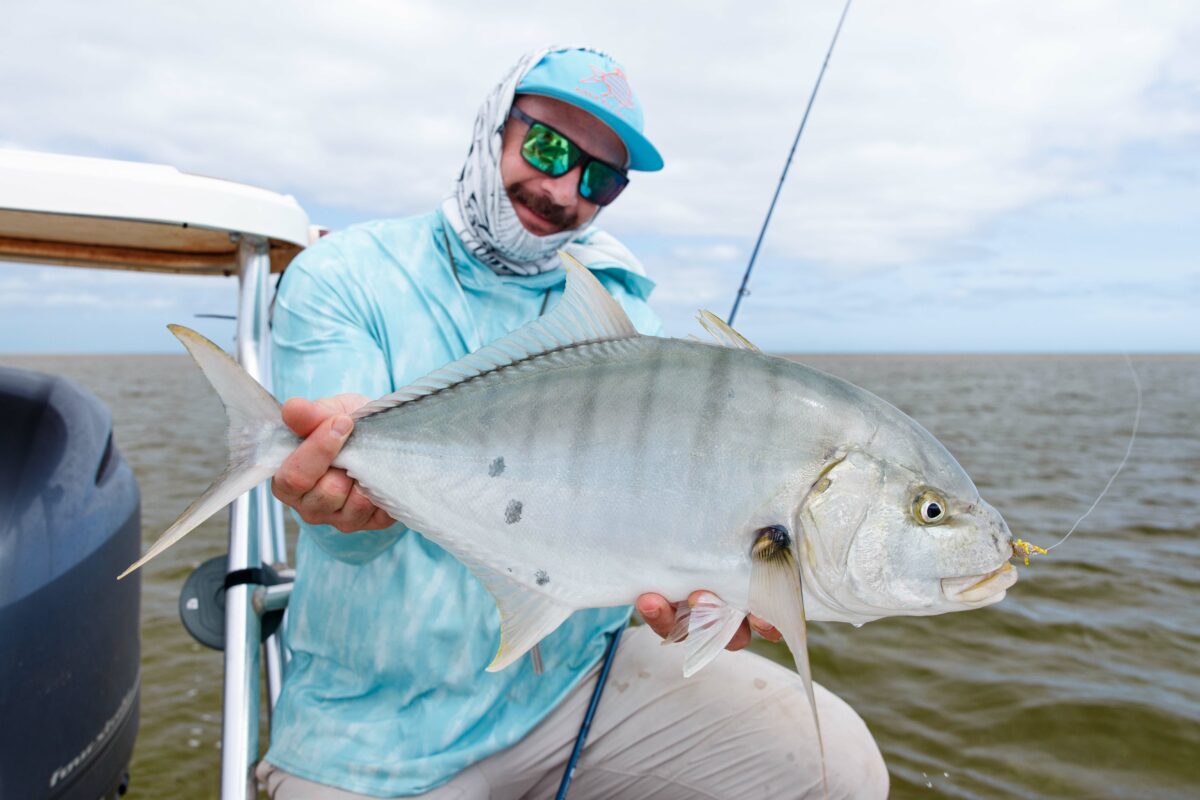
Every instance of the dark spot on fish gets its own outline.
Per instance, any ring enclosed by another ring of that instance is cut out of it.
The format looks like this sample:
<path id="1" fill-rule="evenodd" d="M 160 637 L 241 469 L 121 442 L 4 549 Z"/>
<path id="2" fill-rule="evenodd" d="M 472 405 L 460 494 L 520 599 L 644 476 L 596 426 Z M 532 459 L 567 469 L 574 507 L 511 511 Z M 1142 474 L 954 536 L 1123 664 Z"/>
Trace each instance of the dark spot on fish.
<path id="1" fill-rule="evenodd" d="M 520 521 L 523 509 L 523 502 L 514 499 L 509 501 L 505 511 L 505 520 L 506 524 L 513 524 Z"/>
<path id="2" fill-rule="evenodd" d="M 488 473 L 490 477 L 496 477 L 505 471 L 505 465 L 504 458 L 501 456 L 493 460 L 489 466 Z"/>
<path id="3" fill-rule="evenodd" d="M 736 398 L 736 393 L 734 389 L 729 389 L 727 393 L 727 399 L 732 400 Z"/>
<path id="4" fill-rule="evenodd" d="M 550 582 L 550 579 L 545 570 L 537 570 L 535 574 L 536 585 L 543 586 Z"/>

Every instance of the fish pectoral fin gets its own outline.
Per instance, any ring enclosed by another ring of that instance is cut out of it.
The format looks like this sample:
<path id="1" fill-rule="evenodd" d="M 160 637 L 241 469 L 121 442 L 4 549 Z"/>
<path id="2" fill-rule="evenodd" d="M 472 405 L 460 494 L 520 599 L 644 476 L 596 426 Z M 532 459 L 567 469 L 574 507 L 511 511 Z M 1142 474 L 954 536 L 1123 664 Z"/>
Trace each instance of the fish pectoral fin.
<path id="1" fill-rule="evenodd" d="M 693 607 L 684 606 L 676 621 L 677 628 L 680 622 L 679 617 L 684 617 L 686 628 L 686 637 L 683 641 L 686 652 L 683 674 L 685 678 L 693 675 L 715 658 L 733 638 L 746 615 L 744 611 L 732 607 L 711 592 L 700 592 Z M 681 612 L 687 608 L 686 616 Z M 670 635 L 676 635 L 674 629 Z"/>
<path id="2" fill-rule="evenodd" d="M 827 798 L 828 790 L 824 751 L 807 648 L 807 634 L 803 600 L 800 565 L 796 557 L 794 548 L 796 543 L 783 526 L 770 526 L 760 529 L 752 548 L 752 560 L 749 605 L 750 612 L 772 624 L 782 635 L 791 652 L 805 689 L 812 713 L 821 755 L 822 783 Z"/>
<path id="3" fill-rule="evenodd" d="M 539 592 L 533 591 L 489 568 L 475 564 L 467 564 L 493 596 L 499 611 L 501 626 L 501 636 L 498 650 L 490 664 L 486 668 L 488 672 L 496 672 L 508 666 L 534 647 L 546 636 L 555 630 L 572 613 L 572 609 Z"/>
<path id="4" fill-rule="evenodd" d="M 697 318 L 702 327 L 711 335 L 716 342 L 722 346 L 737 349 L 742 349 L 757 353 L 762 351 L 729 325 L 710 311 L 702 309 L 698 313 Z"/>

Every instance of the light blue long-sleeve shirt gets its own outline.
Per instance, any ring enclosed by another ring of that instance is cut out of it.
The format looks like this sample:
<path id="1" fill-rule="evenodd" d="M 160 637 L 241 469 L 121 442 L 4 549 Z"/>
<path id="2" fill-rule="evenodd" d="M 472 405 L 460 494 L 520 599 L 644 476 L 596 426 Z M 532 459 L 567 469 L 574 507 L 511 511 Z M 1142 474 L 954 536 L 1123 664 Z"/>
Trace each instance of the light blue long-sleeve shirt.
<path id="1" fill-rule="evenodd" d="M 519 741 L 581 680 L 604 652 L 605 635 L 627 620 L 629 608 L 578 611 L 541 643 L 545 674 L 535 676 L 528 656 L 496 674 L 483 671 L 499 647 L 499 621 L 493 599 L 469 571 L 437 545 L 399 524 L 382 531 L 342 534 L 331 527 L 303 524 L 297 550 L 297 577 L 290 603 L 285 639 L 293 654 L 273 721 L 268 761 L 299 777 L 378 797 L 418 794 L 447 781 L 463 768 Z M 279 290 L 273 316 L 274 382 L 277 396 L 316 398 L 355 391 L 373 398 L 395 390 L 532 320 L 560 298 L 566 275 L 561 269 L 535 276 L 500 276 L 471 258 L 438 211 L 425 216 L 361 224 L 320 240 L 290 264 Z M 661 334 L 661 324 L 645 303 L 654 284 L 619 257 L 600 255 L 587 264 L 644 333 Z"/>

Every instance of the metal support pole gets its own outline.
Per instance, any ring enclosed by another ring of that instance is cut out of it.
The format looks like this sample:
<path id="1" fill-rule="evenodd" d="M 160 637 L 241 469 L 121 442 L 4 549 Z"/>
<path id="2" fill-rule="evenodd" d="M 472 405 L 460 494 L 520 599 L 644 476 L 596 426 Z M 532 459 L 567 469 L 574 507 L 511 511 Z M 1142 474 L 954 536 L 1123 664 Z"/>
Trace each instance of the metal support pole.
<path id="1" fill-rule="evenodd" d="M 261 561 L 273 566 L 286 562 L 287 555 L 283 524 L 282 506 L 270 493 L 269 483 L 256 490 L 256 504 L 255 525 L 258 536 Z M 271 292 L 269 282 L 269 251 L 264 248 L 268 262 L 262 290 L 259 294 L 255 303 L 254 341 L 257 346 L 260 372 L 256 377 L 267 390 L 273 392 L 269 314 Z M 281 688 L 286 652 L 282 642 L 282 635 L 277 633 L 268 638 L 264 644 L 265 664 L 268 694 L 268 711 L 272 716 Z"/>
<path id="2" fill-rule="evenodd" d="M 272 497 L 270 484 L 265 483 L 257 492 L 256 520 L 258 531 L 258 549 L 264 563 L 273 566 L 284 563 L 288 557 L 287 545 L 283 540 L 283 514 L 277 512 L 281 502 Z M 273 396 L 271 374 L 271 331 L 270 318 L 271 296 L 270 281 L 265 281 L 256 306 L 256 323 L 254 329 L 258 346 L 258 363 L 262 372 L 257 379 Z M 266 710 L 274 716 L 276 700 L 280 699 L 280 689 L 283 685 L 283 639 L 280 633 L 273 633 L 263 644 L 266 666 Z M 268 279 L 270 276 L 270 261 L 268 257 Z"/>
<path id="3" fill-rule="evenodd" d="M 252 771 L 258 756 L 259 694 L 259 653 L 260 631 L 259 617 L 251 602 L 253 586 L 243 584 L 229 588 L 225 596 L 225 660 L 222 747 L 221 800 L 246 800 L 256 796 Z M 268 242 L 258 237 L 242 236 L 239 241 L 238 256 L 239 291 L 236 352 L 237 360 L 252 377 L 263 382 L 259 332 L 264 329 L 269 270 Z M 255 532 L 253 523 L 256 516 L 261 529 L 267 506 L 261 485 L 233 502 L 230 517 L 228 571 L 257 567 L 261 564 L 260 538 Z"/>

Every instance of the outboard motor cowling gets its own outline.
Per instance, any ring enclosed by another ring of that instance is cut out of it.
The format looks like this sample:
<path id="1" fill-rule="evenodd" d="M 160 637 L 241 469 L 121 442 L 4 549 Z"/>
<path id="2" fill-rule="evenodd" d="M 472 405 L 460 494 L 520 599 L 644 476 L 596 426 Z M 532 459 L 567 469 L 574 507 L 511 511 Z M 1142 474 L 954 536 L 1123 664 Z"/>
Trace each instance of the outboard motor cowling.
<path id="1" fill-rule="evenodd" d="M 140 495 L 132 472 L 113 442 L 111 414 L 95 397 L 68 379 L 0 366 L 0 720 L 0 798 L 76 798 L 86 800 L 112 796 L 124 785 L 138 727 L 140 574 L 117 583 L 116 576 L 140 554 Z"/>

